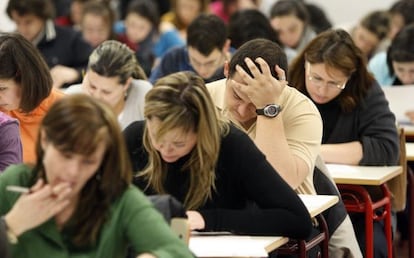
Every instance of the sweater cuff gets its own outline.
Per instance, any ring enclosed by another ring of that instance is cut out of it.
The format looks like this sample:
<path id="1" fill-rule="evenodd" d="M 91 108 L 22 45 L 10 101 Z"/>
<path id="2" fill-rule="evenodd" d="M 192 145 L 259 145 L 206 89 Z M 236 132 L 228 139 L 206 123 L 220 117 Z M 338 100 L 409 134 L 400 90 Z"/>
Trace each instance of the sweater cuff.
<path id="1" fill-rule="evenodd" d="M 204 220 L 205 224 L 205 226 L 204 230 L 207 231 L 217 231 L 217 226 L 218 222 L 217 213 L 213 210 L 199 210 L 199 212 L 202 216 Z"/>

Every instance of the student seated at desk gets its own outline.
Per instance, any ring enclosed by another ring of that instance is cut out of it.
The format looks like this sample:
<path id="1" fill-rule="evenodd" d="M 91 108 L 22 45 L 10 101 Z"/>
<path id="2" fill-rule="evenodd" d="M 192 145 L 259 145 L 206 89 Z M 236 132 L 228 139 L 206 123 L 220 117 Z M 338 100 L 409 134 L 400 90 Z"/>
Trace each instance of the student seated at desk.
<path id="1" fill-rule="evenodd" d="M 370 60 L 368 67 L 381 86 L 385 86 L 410 85 L 414 84 L 414 23 L 403 28 L 392 41 L 390 46 L 386 52 L 379 53 Z"/>
<path id="2" fill-rule="evenodd" d="M 185 41 L 180 36 L 177 30 L 173 28 L 165 28 L 160 25 L 160 20 L 156 3 L 151 0 L 133 0 L 128 6 L 124 23 L 125 29 L 125 34 L 119 35 L 118 40 L 128 45 L 131 49 L 135 51 L 136 56 L 147 76 L 149 76 L 153 67 L 157 64 L 164 54 L 174 47 L 180 47 L 185 45 Z"/>
<path id="3" fill-rule="evenodd" d="M 227 33 L 226 26 L 222 20 L 214 15 L 201 14 L 190 25 L 187 30 L 188 35 L 187 40 L 187 46 L 184 46 L 172 49 L 163 56 L 159 63 L 152 71 L 149 79 L 151 83 L 155 83 L 157 79 L 175 72 L 186 71 L 193 71 L 203 78 L 205 82 L 209 82 L 224 78 L 223 71 L 223 65 L 229 55 L 230 42 L 227 38 Z"/>
<path id="4" fill-rule="evenodd" d="M 2 223 L 6 224 L 9 243 L 13 258 L 66 257 L 125 257 L 128 243 L 133 246 L 139 258 L 172 257 L 193 257 L 183 241 L 174 235 L 161 215 L 137 188 L 131 185 L 132 173 L 121 131 L 113 111 L 103 103 L 83 94 L 76 94 L 64 98 L 54 104 L 44 118 L 40 127 L 36 150 L 38 158 L 35 166 L 15 165 L 8 168 L 0 177 L 0 212 Z M 13 185 L 31 189 L 26 193 L 7 191 L 7 187 Z"/>
<path id="5" fill-rule="evenodd" d="M 81 33 L 71 28 L 58 26 L 54 24 L 53 19 L 55 10 L 51 0 L 27 0 L 23 1 L 17 0 L 8 0 L 7 11 L 8 16 L 16 23 L 18 32 L 38 48 L 49 67 L 53 80 L 53 84 L 55 88 L 65 87 L 81 80 L 82 71 L 85 67 L 87 63 L 88 57 L 92 50 L 92 47 L 87 42 L 83 40 Z"/>
<path id="6" fill-rule="evenodd" d="M 69 93 L 78 93 L 83 92 L 103 101 L 110 105 L 113 109 L 117 116 L 122 129 L 126 128 L 131 122 L 144 119 L 143 115 L 145 94 L 153 87 L 146 79 L 147 78 L 134 53 L 127 45 L 113 40 L 108 40 L 99 45 L 92 53 L 89 58 L 89 61 L 86 73 L 81 84 L 72 85 L 64 92 Z"/>
<path id="7" fill-rule="evenodd" d="M 196 18 L 202 14 L 208 13 L 209 9 L 208 3 L 209 5 L 210 0 L 176 0 L 174 1 L 161 1 L 164 2 L 170 2 L 170 10 L 161 16 L 161 22 L 162 22 L 161 26 L 173 28 L 179 31 L 180 36 L 184 42 L 187 38 L 187 30 L 190 25 Z"/>
<path id="8" fill-rule="evenodd" d="M 290 63 L 293 59 L 308 43 L 312 39 L 317 35 L 310 23 L 310 17 L 304 2 L 303 1 L 281 0 L 275 2 L 271 8 L 269 21 L 274 30 L 277 32 L 279 42 L 283 45 L 285 51 L 288 55 L 288 62 Z"/>
<path id="9" fill-rule="evenodd" d="M 159 79 L 153 88 L 147 93 L 144 109 L 146 120 L 132 123 L 124 132 L 134 170 L 139 171 L 134 182 L 148 194 L 168 193 L 174 196 L 186 206 L 191 229 L 213 231 L 230 231 L 243 234 L 266 235 L 278 235 L 302 239 L 310 235 L 312 224 L 308 212 L 296 193 L 290 187 L 275 171 L 248 136 L 227 121 L 220 118 L 201 77 L 191 72 L 179 72 Z M 251 203 L 255 204 L 258 208 L 252 208 Z"/>
<path id="10" fill-rule="evenodd" d="M 1 88 L 0 92 L 1 100 L 0 111 L 18 120 L 20 127 L 20 134 L 23 150 L 23 162 L 35 162 L 35 143 L 40 122 L 49 108 L 55 101 L 64 95 L 57 90 L 52 88 L 52 79 L 48 68 L 40 53 L 35 46 L 19 34 L 2 34 L 0 37 L 0 76 Z"/>
<path id="11" fill-rule="evenodd" d="M 321 113 L 323 124 L 323 132 L 321 154 L 324 161 L 328 163 L 336 163 L 356 165 L 396 165 L 398 161 L 399 145 L 398 135 L 395 124 L 395 117 L 389 108 L 383 92 L 378 84 L 367 70 L 364 55 L 357 47 L 348 33 L 343 30 L 330 30 L 320 34 L 314 39 L 309 44 L 298 56 L 290 67 L 289 78 L 290 84 L 312 99 Z M 374 245 L 375 257 L 387 257 L 387 251 L 384 231 L 380 222 L 375 222 Z M 360 245 L 364 250 L 365 229 L 363 217 L 351 216 Z"/>
<path id="12" fill-rule="evenodd" d="M 235 52 L 229 63 L 225 63 L 224 74 L 228 78 L 207 84 L 207 88 L 217 106 L 227 118 L 244 130 L 254 141 L 259 149 L 265 154 L 267 159 L 277 172 L 297 193 L 306 194 L 316 194 L 314 179 L 315 164 L 320 151 L 322 132 L 322 122 L 318 110 L 310 99 L 294 88 L 287 85 L 285 74 L 287 70 L 287 58 L 282 48 L 275 43 L 264 39 L 255 39 L 245 43 Z M 340 216 L 336 216 L 333 220 L 327 220 L 329 230 L 336 233 L 333 241 L 329 242 L 330 256 L 340 256 L 344 253 L 349 253 L 357 257 L 360 252 L 350 220 L 345 211 Z M 258 111 L 266 106 L 273 109 L 274 113 L 270 114 Z M 339 224 L 341 229 L 337 231 Z"/>

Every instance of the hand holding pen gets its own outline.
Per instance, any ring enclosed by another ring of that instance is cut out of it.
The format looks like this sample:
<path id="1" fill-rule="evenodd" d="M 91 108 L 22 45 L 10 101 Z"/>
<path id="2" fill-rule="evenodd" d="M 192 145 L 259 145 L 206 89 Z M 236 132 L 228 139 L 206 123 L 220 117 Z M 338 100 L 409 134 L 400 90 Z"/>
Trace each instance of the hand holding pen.
<path id="1" fill-rule="evenodd" d="M 43 223 L 63 210 L 70 202 L 69 200 L 71 189 L 68 183 L 60 183 L 54 186 L 47 184 L 46 185 L 42 179 L 39 179 L 34 186 L 28 189 L 17 186 L 8 186 L 6 189 L 10 191 L 21 193 L 21 195 L 11 210 L 4 217 L 9 229 L 18 237 L 22 233 Z"/>

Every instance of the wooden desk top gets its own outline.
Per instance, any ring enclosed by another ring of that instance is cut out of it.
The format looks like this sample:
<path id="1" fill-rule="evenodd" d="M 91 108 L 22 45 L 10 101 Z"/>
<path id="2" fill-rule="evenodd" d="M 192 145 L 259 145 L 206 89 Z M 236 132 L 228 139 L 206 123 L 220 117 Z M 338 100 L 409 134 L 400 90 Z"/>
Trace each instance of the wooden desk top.
<path id="1" fill-rule="evenodd" d="M 331 164 L 326 164 L 336 184 L 344 184 L 367 185 L 381 185 L 402 173 L 402 166 L 355 166 L 347 165 Z"/>
<path id="2" fill-rule="evenodd" d="M 407 161 L 414 161 L 414 142 L 407 142 L 406 145 L 406 153 Z"/>
<path id="3" fill-rule="evenodd" d="M 408 141 L 411 141 L 414 136 L 414 124 L 399 124 L 399 126 L 404 128 L 404 132 L 406 137 Z"/>
<path id="4" fill-rule="evenodd" d="M 270 236 L 266 237 L 260 236 L 249 236 L 227 235 L 220 236 L 190 236 L 189 249 L 198 257 L 268 257 L 268 253 L 287 243 L 289 239 L 286 237 Z"/>
<path id="5" fill-rule="evenodd" d="M 314 217 L 318 215 L 326 210 L 336 204 L 339 200 L 338 196 L 334 195 L 309 195 L 299 194 L 299 195 L 309 212 L 311 217 Z"/>

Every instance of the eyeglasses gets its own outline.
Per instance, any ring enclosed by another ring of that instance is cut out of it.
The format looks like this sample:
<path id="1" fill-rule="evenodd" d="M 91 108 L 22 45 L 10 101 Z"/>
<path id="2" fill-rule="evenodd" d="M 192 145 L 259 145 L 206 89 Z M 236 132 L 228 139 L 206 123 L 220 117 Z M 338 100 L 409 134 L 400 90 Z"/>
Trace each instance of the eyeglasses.
<path id="1" fill-rule="evenodd" d="M 325 83 L 324 79 L 323 79 L 316 75 L 311 75 L 311 66 L 309 62 L 306 63 L 308 70 L 308 74 L 307 76 L 309 80 L 313 85 L 317 87 L 321 87 L 326 85 L 329 88 L 343 90 L 345 87 L 348 80 L 347 80 L 342 84 L 337 83 L 335 82 L 329 81 Z"/>

